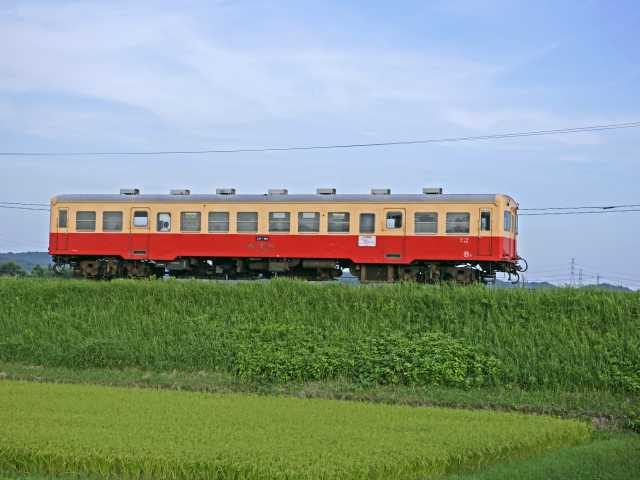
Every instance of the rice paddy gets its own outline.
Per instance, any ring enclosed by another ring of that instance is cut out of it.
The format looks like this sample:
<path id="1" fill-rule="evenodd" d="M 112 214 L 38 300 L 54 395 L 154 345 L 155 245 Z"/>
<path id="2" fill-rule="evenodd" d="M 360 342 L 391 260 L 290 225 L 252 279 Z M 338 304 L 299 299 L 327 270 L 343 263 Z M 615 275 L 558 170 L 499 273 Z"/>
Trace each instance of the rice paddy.
<path id="1" fill-rule="evenodd" d="M 282 397 L 261 397 L 249 395 L 225 395 L 91 386 L 43 384 L 2 380 L 0 384 L 0 471 L 6 474 L 89 475 L 93 478 L 198 478 L 241 479 L 343 478 L 358 479 L 393 478 L 408 479 L 473 469 L 509 458 L 524 457 L 559 447 L 575 445 L 590 439 L 590 427 L 576 421 L 508 413 L 482 412 L 429 408 L 418 408 L 325 400 L 305 400 Z"/>

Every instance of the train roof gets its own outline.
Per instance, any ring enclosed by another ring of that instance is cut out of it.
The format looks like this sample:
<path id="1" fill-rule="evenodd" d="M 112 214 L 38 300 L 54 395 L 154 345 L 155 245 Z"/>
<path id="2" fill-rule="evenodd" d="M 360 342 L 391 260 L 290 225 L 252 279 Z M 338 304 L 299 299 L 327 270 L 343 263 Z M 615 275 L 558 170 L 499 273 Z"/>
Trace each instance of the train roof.
<path id="1" fill-rule="evenodd" d="M 496 203 L 497 198 L 503 194 L 387 194 L 383 195 L 369 194 L 235 194 L 231 195 L 213 194 L 201 194 L 179 195 L 155 194 L 120 195 L 110 194 L 63 194 L 52 197 L 52 203 L 83 203 L 87 202 L 104 203 L 457 203 Z"/>

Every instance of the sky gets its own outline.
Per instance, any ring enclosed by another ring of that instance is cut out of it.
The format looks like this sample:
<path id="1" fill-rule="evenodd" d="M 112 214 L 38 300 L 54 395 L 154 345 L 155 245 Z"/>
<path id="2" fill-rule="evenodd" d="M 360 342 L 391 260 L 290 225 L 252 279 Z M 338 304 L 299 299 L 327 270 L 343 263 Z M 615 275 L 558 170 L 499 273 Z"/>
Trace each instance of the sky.
<path id="1" fill-rule="evenodd" d="M 116 1 L 3 1 L 0 5 L 0 151 L 144 151 L 354 143 L 465 136 L 640 121 L 640 7 L 636 1 L 379 1 Z M 269 188 L 288 188 L 291 193 L 315 192 L 315 188 L 329 186 L 347 194 L 388 187 L 395 193 L 419 193 L 422 187 L 441 186 L 448 193 L 506 193 L 516 198 L 522 208 L 640 203 L 640 128 L 595 133 L 361 149 L 161 156 L 0 157 L 0 201 L 45 202 L 59 193 L 116 193 L 122 187 L 139 187 L 145 193 L 163 193 L 172 188 L 189 188 L 195 193 L 213 192 L 216 187 L 235 187 L 240 193 L 263 193 Z M 572 257 L 587 283 L 599 272 L 602 280 L 640 287 L 640 212 L 596 215 L 521 217 L 519 253 L 530 262 L 529 280 L 567 281 Z M 46 212 L 0 209 L 0 251 L 46 250 L 48 221 Z"/>

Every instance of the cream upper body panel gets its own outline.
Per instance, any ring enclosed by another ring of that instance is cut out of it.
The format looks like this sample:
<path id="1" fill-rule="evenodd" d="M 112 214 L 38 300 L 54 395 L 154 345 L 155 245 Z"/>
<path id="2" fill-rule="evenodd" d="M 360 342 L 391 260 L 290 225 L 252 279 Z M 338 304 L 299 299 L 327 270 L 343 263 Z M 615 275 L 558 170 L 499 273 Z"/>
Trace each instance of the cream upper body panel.
<path id="1" fill-rule="evenodd" d="M 362 234 L 381 235 L 495 235 L 513 237 L 516 230 L 504 231 L 504 212 L 508 211 L 515 215 L 517 204 L 512 198 L 505 195 L 371 195 L 278 195 L 276 199 L 258 195 L 227 196 L 207 195 L 175 196 L 165 195 L 62 195 L 52 199 L 50 232 L 76 233 L 78 212 L 95 212 L 95 233 L 104 231 L 105 212 L 122 212 L 122 233 L 221 233 L 209 231 L 208 224 L 210 212 L 228 212 L 228 233 L 237 233 L 237 220 L 239 212 L 256 212 L 258 219 L 257 231 L 239 233 L 278 235 L 283 232 L 270 232 L 269 223 L 270 213 L 289 213 L 289 231 L 284 233 L 307 235 L 311 234 L 354 235 Z M 298 232 L 298 218 L 300 213 L 319 213 L 319 232 Z M 348 213 L 348 232 L 328 232 L 329 215 Z M 181 213 L 200 213 L 200 230 L 191 232 L 181 231 Z M 416 233 L 416 220 L 435 219 L 431 214 L 437 214 L 437 232 Z M 454 218 L 458 220 L 468 218 L 468 233 L 448 232 L 447 221 Z M 360 214 L 375 214 L 375 230 L 371 232 L 360 232 Z M 170 232 L 158 232 L 159 214 L 170 214 Z M 136 211 L 148 212 L 147 226 L 135 227 L 133 218 Z M 484 210 L 490 217 L 489 231 L 481 230 L 481 214 Z M 58 227 L 62 210 L 66 212 L 66 228 Z M 399 213 L 401 217 L 399 226 L 389 223 L 388 215 L 396 219 Z"/>

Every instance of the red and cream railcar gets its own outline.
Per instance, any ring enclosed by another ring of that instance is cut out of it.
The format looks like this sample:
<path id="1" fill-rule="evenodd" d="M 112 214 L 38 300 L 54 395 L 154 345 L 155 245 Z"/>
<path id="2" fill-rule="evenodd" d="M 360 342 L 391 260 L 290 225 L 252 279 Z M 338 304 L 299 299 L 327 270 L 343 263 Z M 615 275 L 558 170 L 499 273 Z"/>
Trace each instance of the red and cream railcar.
<path id="1" fill-rule="evenodd" d="M 220 189 L 216 195 L 192 195 L 186 190 L 167 195 L 140 195 L 137 190 L 124 191 L 119 195 L 58 195 L 51 200 L 50 251 L 57 265 L 71 265 L 77 274 L 92 278 L 132 277 L 165 274 L 217 278 L 236 278 L 267 277 L 275 274 L 327 279 L 339 276 L 345 267 L 364 281 L 416 280 L 421 281 L 454 280 L 464 282 L 494 278 L 496 271 L 517 275 L 519 259 L 516 248 L 518 203 L 509 196 L 500 194 L 446 194 L 436 193 L 391 195 L 388 190 L 373 190 L 371 195 L 337 194 L 331 189 L 319 189 L 317 195 L 288 195 L 286 190 L 271 191 L 265 195 L 236 195 L 233 189 Z"/>

